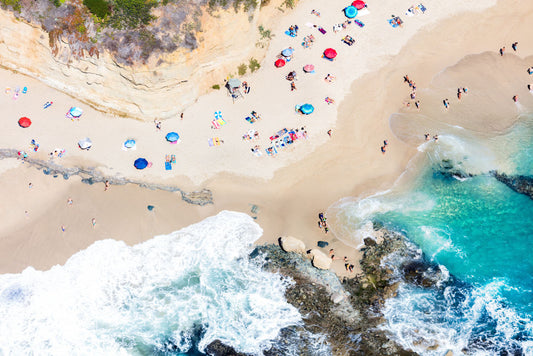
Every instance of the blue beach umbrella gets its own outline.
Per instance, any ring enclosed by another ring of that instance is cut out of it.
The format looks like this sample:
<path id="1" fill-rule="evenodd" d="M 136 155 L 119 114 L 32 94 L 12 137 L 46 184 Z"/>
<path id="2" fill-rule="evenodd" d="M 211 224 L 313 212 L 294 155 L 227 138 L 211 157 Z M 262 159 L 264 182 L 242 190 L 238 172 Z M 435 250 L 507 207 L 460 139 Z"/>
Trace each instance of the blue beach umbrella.
<path id="1" fill-rule="evenodd" d="M 135 147 L 136 143 L 136 141 L 132 139 L 129 139 L 124 142 L 124 147 L 128 148 L 132 148 Z"/>
<path id="2" fill-rule="evenodd" d="M 148 165 L 148 161 L 144 158 L 137 158 L 134 163 L 134 167 L 140 170 L 141 170 L 147 167 Z"/>
<path id="3" fill-rule="evenodd" d="M 354 6 L 349 6 L 344 9 L 345 15 L 345 16 L 349 18 L 355 18 L 358 12 L 357 8 Z"/>
<path id="4" fill-rule="evenodd" d="M 166 137 L 165 137 L 167 141 L 171 142 L 175 142 L 179 140 L 180 137 L 178 133 L 174 132 L 170 132 L 168 133 L 167 133 Z"/>
<path id="5" fill-rule="evenodd" d="M 294 51 L 292 48 L 288 48 L 284 49 L 281 53 L 283 56 L 288 57 L 292 55 Z"/>
<path id="6" fill-rule="evenodd" d="M 304 104 L 300 107 L 300 111 L 304 114 L 307 115 L 311 114 L 314 110 L 314 109 L 313 105 L 309 104 Z"/>

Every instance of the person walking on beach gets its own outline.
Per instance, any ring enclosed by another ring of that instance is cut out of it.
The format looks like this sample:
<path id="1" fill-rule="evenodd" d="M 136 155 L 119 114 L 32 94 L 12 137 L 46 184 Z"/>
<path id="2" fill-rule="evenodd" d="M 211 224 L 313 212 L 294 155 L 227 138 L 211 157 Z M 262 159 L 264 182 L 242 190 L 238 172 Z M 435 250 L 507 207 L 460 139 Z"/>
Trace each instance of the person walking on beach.
<path id="1" fill-rule="evenodd" d="M 425 133 L 424 136 L 426 141 L 429 141 L 429 138 L 430 134 L 429 133 Z"/>
<path id="2" fill-rule="evenodd" d="M 458 88 L 457 95 L 458 100 L 461 100 L 462 92 L 460 88 Z"/>
<path id="3" fill-rule="evenodd" d="M 386 146 L 381 146 L 381 151 L 384 156 L 386 152 Z"/>
<path id="4" fill-rule="evenodd" d="M 332 131 L 330 128 L 327 132 L 327 133 L 329 136 L 330 138 L 332 135 Z"/>
<path id="5" fill-rule="evenodd" d="M 501 57 L 502 56 L 503 56 L 505 52 L 505 46 L 501 48 L 500 48 L 499 52 Z"/>
<path id="6" fill-rule="evenodd" d="M 417 109 L 420 109 L 420 101 L 418 100 L 419 101 L 415 101 L 415 105 Z"/>
<path id="7" fill-rule="evenodd" d="M 91 223 L 92 223 L 92 227 L 95 228 L 96 223 L 96 219 L 94 218 L 92 218 Z"/>
<path id="8" fill-rule="evenodd" d="M 517 48 L 518 42 L 514 42 L 512 45 L 512 49 L 515 51 L 517 51 Z"/>
<path id="9" fill-rule="evenodd" d="M 518 102 L 518 96 L 516 95 L 514 95 L 513 98 L 512 98 L 515 103 Z"/>
<path id="10" fill-rule="evenodd" d="M 294 81 L 292 81 L 291 84 L 291 91 L 297 90 L 296 89 L 296 87 Z"/>
<path id="11" fill-rule="evenodd" d="M 449 103 L 448 99 L 444 99 L 443 102 L 444 105 L 447 110 L 449 107 Z"/>
<path id="12" fill-rule="evenodd" d="M 183 111 L 180 115 L 180 119 L 183 120 L 184 116 L 184 115 Z"/>
<path id="13" fill-rule="evenodd" d="M 104 186 L 104 191 L 107 191 L 108 190 L 110 185 L 108 180 L 107 179 L 104 183 L 105 187 Z"/>

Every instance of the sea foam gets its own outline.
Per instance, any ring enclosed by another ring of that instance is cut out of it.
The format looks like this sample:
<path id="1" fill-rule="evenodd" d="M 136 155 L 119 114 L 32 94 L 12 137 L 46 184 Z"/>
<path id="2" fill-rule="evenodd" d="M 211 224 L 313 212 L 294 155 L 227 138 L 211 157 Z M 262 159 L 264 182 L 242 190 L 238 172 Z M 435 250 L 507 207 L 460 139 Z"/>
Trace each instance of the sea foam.
<path id="1" fill-rule="evenodd" d="M 120 241 L 101 240 L 72 256 L 64 266 L 56 266 L 47 271 L 38 271 L 30 267 L 19 274 L 0 274 L 0 354 L 12 355 L 33 354 L 99 354 L 103 355 L 181 353 L 197 349 L 203 351 L 210 342 L 218 339 L 242 352 L 257 354 L 268 347 L 281 328 L 300 323 L 301 315 L 284 299 L 284 291 L 291 282 L 279 275 L 263 271 L 259 263 L 248 259 L 254 243 L 262 234 L 262 229 L 246 214 L 224 211 L 215 216 L 176 232 L 155 237 L 148 241 L 131 247 Z"/>

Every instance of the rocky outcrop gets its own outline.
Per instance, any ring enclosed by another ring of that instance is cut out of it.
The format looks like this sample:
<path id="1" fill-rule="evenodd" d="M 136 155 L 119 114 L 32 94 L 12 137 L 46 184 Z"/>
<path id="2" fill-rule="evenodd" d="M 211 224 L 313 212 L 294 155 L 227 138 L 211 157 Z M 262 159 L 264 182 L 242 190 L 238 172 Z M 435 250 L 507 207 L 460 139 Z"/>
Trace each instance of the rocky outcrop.
<path id="1" fill-rule="evenodd" d="M 526 195 L 533 199 L 533 177 L 525 176 L 517 175 L 519 176 L 509 176 L 504 173 L 500 173 L 496 171 L 489 172 L 499 181 L 503 183 L 518 193 Z"/>
<path id="2" fill-rule="evenodd" d="M 265 50 L 255 46 L 259 36 L 257 29 L 260 16 L 259 7 L 252 13 L 236 12 L 232 10 L 219 11 L 212 16 L 206 12 L 200 17 L 202 32 L 197 33 L 198 41 L 197 48 L 192 50 L 181 48 L 174 52 L 149 59 L 146 64 L 129 66 L 120 64 L 108 53 L 104 51 L 97 56 L 74 56 L 67 42 L 56 41 L 53 55 L 48 33 L 42 30 L 39 24 L 28 23 L 18 19 L 11 13 L 0 9 L 0 60 L 1 66 L 36 78 L 57 89 L 71 95 L 100 110 L 115 114 L 146 120 L 175 117 L 200 96 L 206 93 L 212 85 L 219 84 L 230 73 L 235 72 L 238 65 L 248 61 L 249 57 L 261 58 Z M 272 1 L 262 12 L 273 11 L 279 1 Z"/>
<path id="3" fill-rule="evenodd" d="M 311 261 L 314 267 L 321 269 L 327 270 L 330 268 L 332 261 L 333 260 L 321 251 L 317 249 L 312 249 L 306 253 L 311 257 Z"/>
<path id="4" fill-rule="evenodd" d="M 104 176 L 95 169 L 91 168 L 77 167 L 65 167 L 50 161 L 45 161 L 29 157 L 24 160 L 29 165 L 42 170 L 44 174 L 56 177 L 60 176 L 64 179 L 68 179 L 72 176 L 76 175 L 80 176 L 83 183 L 88 184 L 102 183 L 106 181 L 113 185 L 117 185 L 134 184 L 144 188 L 155 190 L 161 190 L 173 192 L 180 192 L 182 200 L 190 204 L 204 206 L 202 205 L 213 204 L 213 199 L 212 192 L 208 189 L 203 189 L 199 191 L 188 192 L 182 190 L 178 187 L 142 182 L 115 176 Z M 0 149 L 0 159 L 7 158 L 19 158 L 17 150 L 9 149 Z"/>
<path id="5" fill-rule="evenodd" d="M 398 355 L 413 356 L 417 353 L 403 349 L 388 337 L 385 331 L 376 327 L 383 322 L 380 311 L 385 299 L 393 295 L 397 287 L 392 270 L 383 266 L 382 261 L 392 253 L 401 253 L 407 248 L 404 237 L 398 235 L 384 233 L 384 238 L 380 243 L 365 247 L 361 263 L 363 274 L 341 282 L 332 271 L 313 268 L 309 260 L 297 253 L 286 253 L 274 245 L 258 246 L 250 257 L 265 256 L 264 268 L 289 277 L 295 282 L 286 291 L 286 300 L 297 308 L 303 317 L 303 326 L 294 326 L 282 330 L 272 348 L 264 352 L 264 355 L 279 355 L 288 354 L 287 349 L 290 345 L 292 354 L 310 355 L 315 354 L 352 355 Z M 329 352 L 319 352 L 315 349 L 320 343 L 313 335 L 325 335 Z"/>
<path id="6" fill-rule="evenodd" d="M 283 236 L 278 239 L 281 248 L 286 252 L 306 253 L 305 252 L 305 246 L 304 242 L 294 237 L 290 236 Z"/>

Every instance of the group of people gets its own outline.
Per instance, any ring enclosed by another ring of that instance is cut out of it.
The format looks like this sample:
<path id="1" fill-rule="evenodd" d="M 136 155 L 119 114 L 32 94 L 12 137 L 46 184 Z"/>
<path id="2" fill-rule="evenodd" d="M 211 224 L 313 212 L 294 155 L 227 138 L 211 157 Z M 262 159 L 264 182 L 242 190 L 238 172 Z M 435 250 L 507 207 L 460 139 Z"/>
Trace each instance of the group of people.
<path id="1" fill-rule="evenodd" d="M 416 99 L 416 88 L 417 90 L 416 83 L 412 80 L 410 79 L 408 75 L 406 75 L 402 78 L 404 78 L 404 82 L 408 84 L 411 90 L 410 94 L 410 98 L 411 100 L 415 100 L 414 103 L 417 109 L 421 108 L 420 107 L 420 101 Z M 405 106 L 409 108 L 411 104 L 408 100 L 406 103 L 405 101 Z"/>
<path id="2" fill-rule="evenodd" d="M 382 154 L 385 154 L 386 153 L 386 149 L 388 145 L 388 140 L 384 140 L 383 142 L 383 146 L 381 146 L 381 150 Z"/>
<path id="3" fill-rule="evenodd" d="M 506 47 L 504 46 L 499 49 L 500 56 L 503 56 L 505 53 Z M 512 43 L 511 48 L 512 46 L 513 51 L 517 51 L 518 42 L 513 42 L 515 43 Z"/>
<path id="4" fill-rule="evenodd" d="M 430 139 L 430 135 L 429 133 L 425 133 L 424 136 L 426 141 L 429 141 Z M 433 137 L 434 141 L 438 141 L 438 136 L 436 133 Z"/>
<path id="5" fill-rule="evenodd" d="M 329 232 L 329 228 L 327 224 L 327 219 L 323 212 L 320 212 L 318 215 L 319 219 L 318 223 L 318 227 L 322 229 L 323 227 L 326 234 Z"/>

